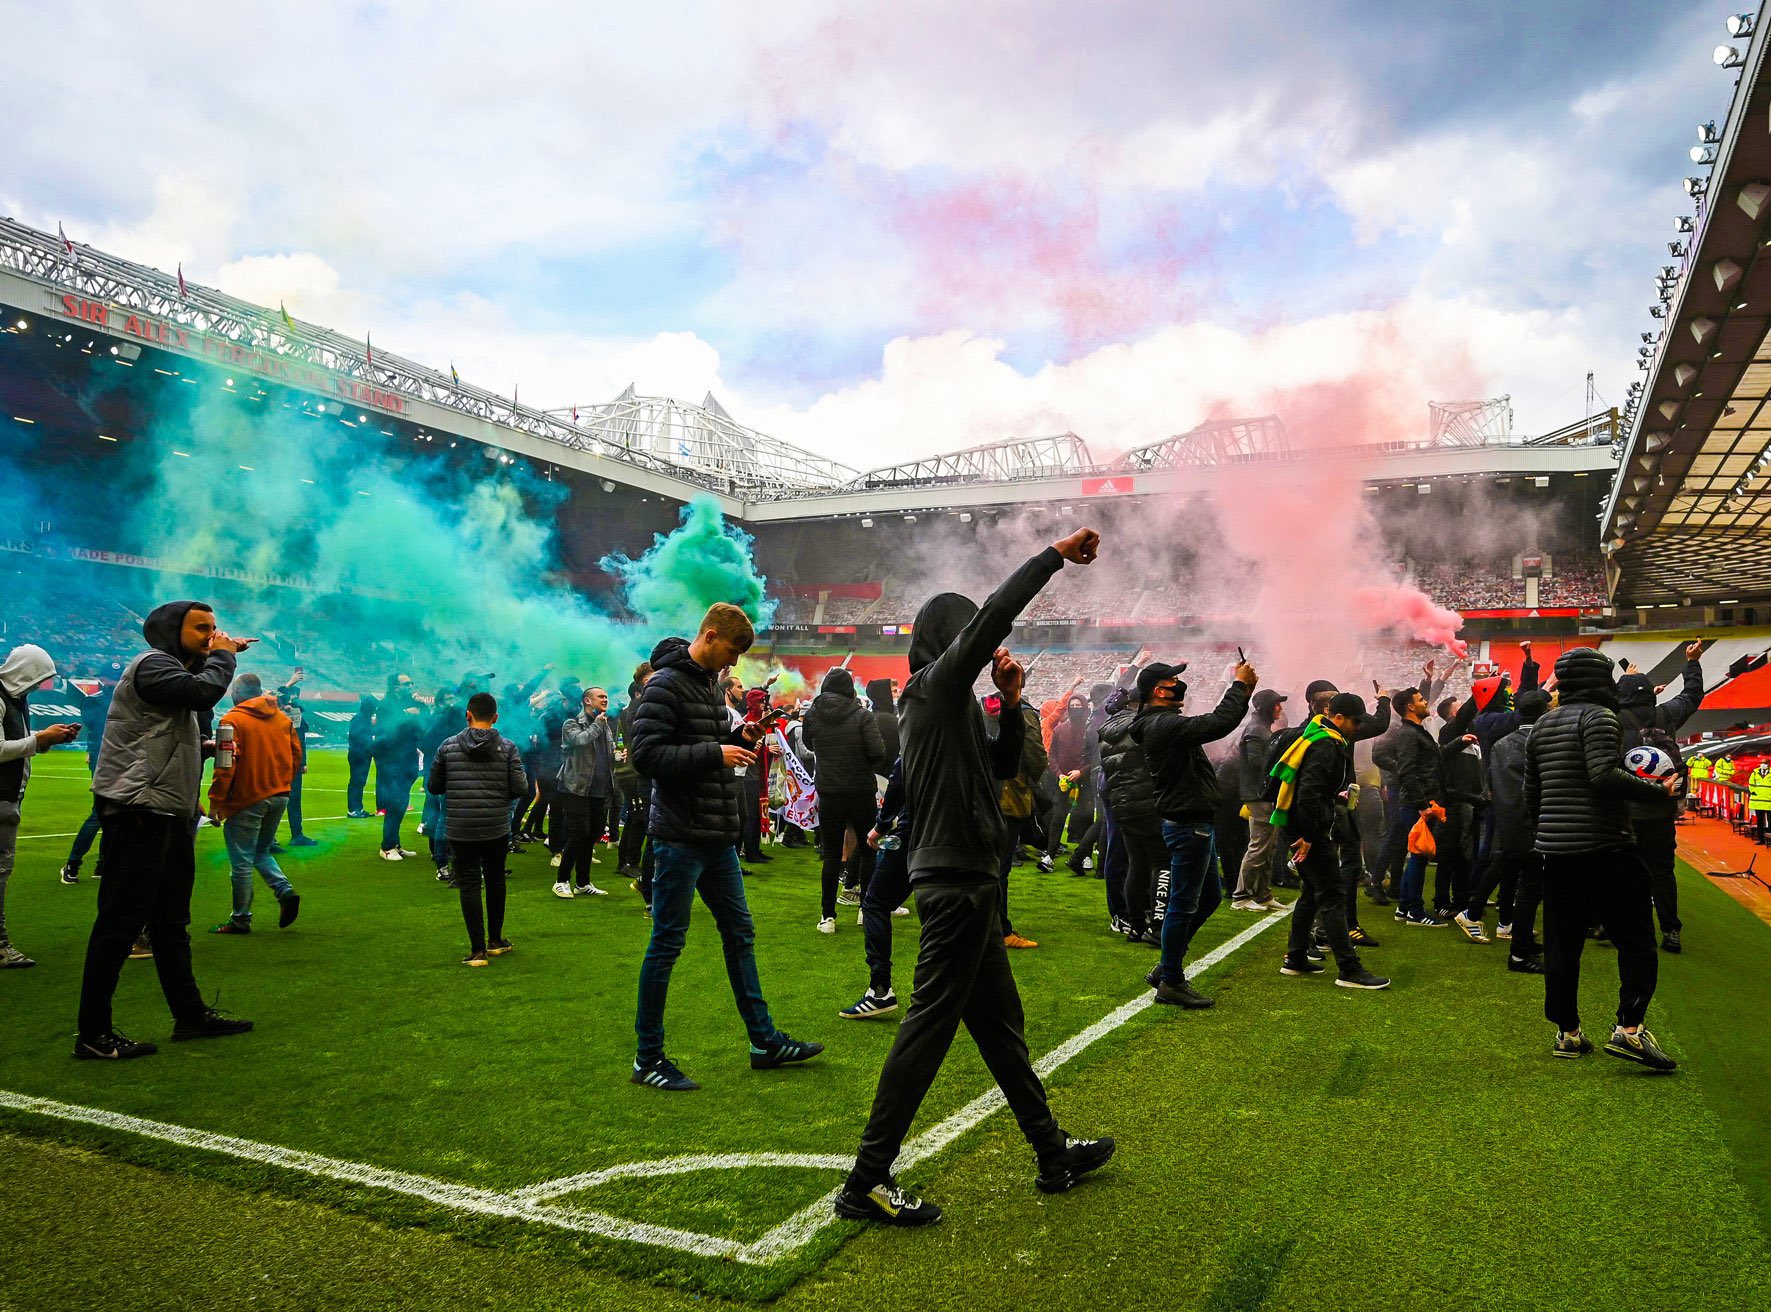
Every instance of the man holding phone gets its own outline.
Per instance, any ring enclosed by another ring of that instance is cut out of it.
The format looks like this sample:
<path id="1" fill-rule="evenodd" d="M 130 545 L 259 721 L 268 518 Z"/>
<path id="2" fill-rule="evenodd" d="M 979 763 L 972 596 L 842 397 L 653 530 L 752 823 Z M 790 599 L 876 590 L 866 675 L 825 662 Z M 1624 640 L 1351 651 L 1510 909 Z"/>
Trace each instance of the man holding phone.
<path id="1" fill-rule="evenodd" d="M 12 649 L 0 666 L 0 720 L 3 724 L 3 735 L 0 739 L 0 968 L 29 968 L 36 963 L 10 944 L 5 915 L 5 893 L 14 865 L 23 798 L 29 780 L 31 758 L 41 751 L 75 740 L 81 727 L 75 724 L 55 724 L 33 733 L 29 727 L 28 694 L 56 673 L 53 661 L 42 647 L 24 643 Z"/>
<path id="2" fill-rule="evenodd" d="M 717 679 L 755 642 L 750 618 L 737 606 L 717 602 L 704 616 L 693 642 L 676 636 L 661 641 L 651 655 L 652 672 L 635 707 L 629 749 L 636 770 L 653 783 L 647 826 L 656 856 L 651 899 L 652 931 L 640 974 L 632 1082 L 670 1092 L 699 1089 L 665 1054 L 663 1020 L 672 970 L 684 944 L 696 892 L 713 915 L 723 941 L 727 971 L 735 1001 L 750 1038 L 750 1066 L 758 1070 L 806 1061 L 824 1051 L 821 1044 L 796 1040 L 776 1028 L 762 993 L 753 950 L 755 931 L 744 890 L 736 846 L 742 834 L 742 783 L 733 770 L 750 766 L 764 731 L 761 722 L 731 722 Z"/>
<path id="3" fill-rule="evenodd" d="M 160 985 L 175 1019 L 173 1041 L 229 1036 L 250 1030 L 253 1022 L 225 1017 L 204 1003 L 193 975 L 188 929 L 195 870 L 194 836 L 199 809 L 203 754 L 203 723 L 232 683 L 238 654 L 257 640 L 234 638 L 219 630 L 213 610 L 205 602 L 177 601 L 154 608 L 142 626 L 150 648 L 129 662 L 113 697 L 92 781 L 101 826 L 99 903 L 85 958 L 75 1059 L 116 1061 L 157 1053 L 155 1044 L 132 1041 L 112 1028 L 111 1004 L 122 965 L 144 924 L 149 928 Z"/>

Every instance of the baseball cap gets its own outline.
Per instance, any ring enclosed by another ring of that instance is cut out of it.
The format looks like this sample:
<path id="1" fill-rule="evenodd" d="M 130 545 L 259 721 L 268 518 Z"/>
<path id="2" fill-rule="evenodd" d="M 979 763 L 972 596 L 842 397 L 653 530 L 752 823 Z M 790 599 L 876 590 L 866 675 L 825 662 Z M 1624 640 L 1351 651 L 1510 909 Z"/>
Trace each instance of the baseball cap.
<path id="1" fill-rule="evenodd" d="M 1172 677 L 1177 677 L 1187 669 L 1186 662 L 1171 664 L 1157 662 L 1145 667 L 1138 675 L 1136 684 L 1140 701 L 1147 702 L 1158 684 Z M 1185 694 L 1185 686 L 1183 682 L 1178 689 L 1183 698 Z"/>
<path id="2" fill-rule="evenodd" d="M 1286 695 L 1271 689 L 1260 689 L 1255 692 L 1251 700 L 1254 711 L 1263 716 L 1270 716 L 1274 708 L 1288 700 Z"/>

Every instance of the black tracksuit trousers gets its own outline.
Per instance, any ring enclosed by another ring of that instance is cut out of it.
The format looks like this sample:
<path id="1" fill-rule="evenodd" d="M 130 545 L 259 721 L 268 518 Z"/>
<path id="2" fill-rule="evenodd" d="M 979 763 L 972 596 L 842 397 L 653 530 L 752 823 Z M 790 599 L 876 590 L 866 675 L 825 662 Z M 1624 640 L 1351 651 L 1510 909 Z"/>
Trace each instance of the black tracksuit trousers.
<path id="1" fill-rule="evenodd" d="M 1029 1143 L 1043 1159 L 1062 1153 L 1066 1139 L 1049 1109 L 1044 1088 L 1032 1066 L 1024 1035 L 1024 1012 L 998 925 L 998 886 L 991 879 L 956 872 L 950 877 L 970 882 L 936 882 L 926 874 L 912 887 L 921 923 L 921 939 L 913 986 L 913 1000 L 882 1068 L 872 1108 L 848 1187 L 863 1194 L 888 1177 L 914 1117 L 941 1066 L 961 1022 L 966 1027 Z"/>

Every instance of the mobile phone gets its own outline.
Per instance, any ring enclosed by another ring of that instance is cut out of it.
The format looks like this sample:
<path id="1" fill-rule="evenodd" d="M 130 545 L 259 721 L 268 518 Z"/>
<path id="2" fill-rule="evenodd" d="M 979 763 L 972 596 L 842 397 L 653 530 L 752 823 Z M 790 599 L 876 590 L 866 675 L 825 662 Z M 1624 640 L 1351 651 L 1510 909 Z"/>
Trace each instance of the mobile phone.
<path id="1" fill-rule="evenodd" d="M 1239 664 L 1247 664 L 1243 649 L 1238 644 L 1237 651 Z"/>

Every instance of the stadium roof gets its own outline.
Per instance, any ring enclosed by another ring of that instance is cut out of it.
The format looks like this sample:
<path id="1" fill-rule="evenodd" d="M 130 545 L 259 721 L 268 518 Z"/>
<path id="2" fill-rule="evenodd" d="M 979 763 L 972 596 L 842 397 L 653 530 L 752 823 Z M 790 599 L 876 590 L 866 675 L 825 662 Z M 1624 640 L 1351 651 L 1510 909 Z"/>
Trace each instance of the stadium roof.
<path id="1" fill-rule="evenodd" d="M 1771 121 L 1771 71 L 1767 67 L 1766 5 L 1760 7 L 1747 48 L 1738 51 L 1740 75 L 1725 124 L 1713 132 L 1700 128 L 1696 156 L 1711 155 L 1707 177 L 1701 165 L 1685 183 L 1694 211 L 1668 245 L 1673 262 L 1661 268 L 1661 300 L 1651 309 L 1662 332 L 1645 334 L 1641 353 L 1644 376 L 1625 434 L 1621 471 L 1602 519 L 1614 603 L 1622 606 L 1716 605 L 1771 594 L 1771 345 Z"/>
<path id="2" fill-rule="evenodd" d="M 1612 416 L 1599 414 L 1544 437 L 1520 440 L 1512 434 L 1507 399 L 1434 405 L 1423 441 L 1316 451 L 1298 448 L 1275 416 L 1221 419 L 1101 462 L 1075 433 L 1009 439 L 862 473 L 738 424 L 710 393 L 699 405 L 625 390 L 612 400 L 540 411 L 356 339 L 67 240 L 0 217 L 0 301 L 49 322 L 107 336 L 126 359 L 144 346 L 234 368 L 336 401 L 340 410 L 356 407 L 680 500 L 708 490 L 731 516 L 754 521 L 1044 502 L 1099 495 L 1193 492 L 1216 467 L 1254 462 L 1273 465 L 1328 459 L 1374 462 L 1361 476 L 1377 483 L 1463 476 L 1610 472 Z"/>

